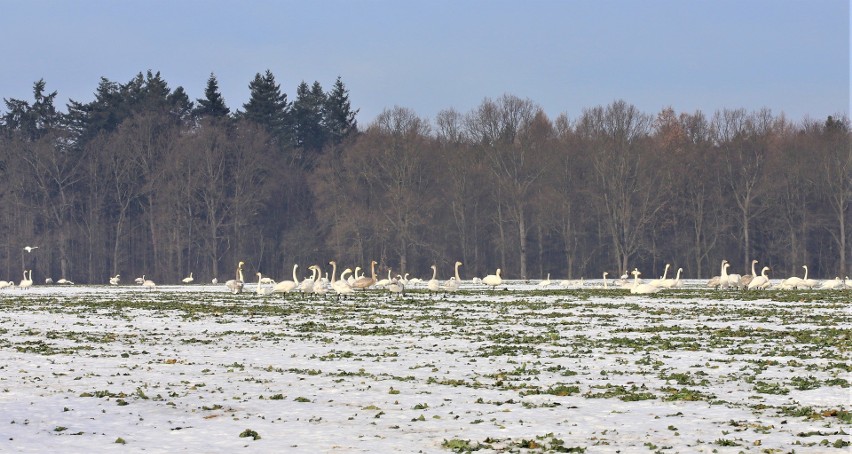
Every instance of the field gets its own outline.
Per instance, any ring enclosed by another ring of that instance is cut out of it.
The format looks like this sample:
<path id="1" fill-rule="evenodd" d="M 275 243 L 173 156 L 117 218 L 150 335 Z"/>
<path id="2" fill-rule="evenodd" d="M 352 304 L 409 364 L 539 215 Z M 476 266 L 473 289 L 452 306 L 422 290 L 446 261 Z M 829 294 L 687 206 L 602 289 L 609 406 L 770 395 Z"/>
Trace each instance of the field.
<path id="1" fill-rule="evenodd" d="M 852 321 L 851 291 L 783 291 L 749 292 L 704 290 L 695 282 L 684 289 L 639 296 L 622 289 L 602 289 L 589 282 L 584 289 L 544 289 L 512 281 L 493 292 L 465 281 L 459 293 L 432 296 L 423 288 L 410 289 L 403 298 L 376 290 L 338 302 L 334 296 L 230 294 L 221 286 L 38 287 L 0 291 L 0 451 L 5 452 L 464 452 L 659 452 L 848 453 L 852 434 L 850 337 Z"/>

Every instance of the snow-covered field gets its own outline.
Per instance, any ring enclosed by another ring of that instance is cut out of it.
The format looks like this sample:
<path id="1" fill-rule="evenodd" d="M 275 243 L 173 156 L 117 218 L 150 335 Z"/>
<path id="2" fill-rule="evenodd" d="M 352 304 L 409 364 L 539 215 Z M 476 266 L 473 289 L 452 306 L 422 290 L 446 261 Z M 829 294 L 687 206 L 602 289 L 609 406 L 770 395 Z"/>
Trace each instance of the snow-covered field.
<path id="1" fill-rule="evenodd" d="M 770 291 L 758 293 L 703 290 L 694 282 L 686 289 L 639 296 L 622 289 L 603 289 L 588 281 L 582 289 L 545 288 L 513 282 L 494 292 L 465 281 L 460 292 L 444 296 L 430 296 L 424 288 L 411 290 L 401 299 L 376 289 L 340 303 L 332 296 L 229 294 L 223 286 L 97 287 L 38 287 L 0 291 L 0 452 L 465 452 L 471 450 L 517 452 L 711 452 L 798 453 L 849 452 L 852 417 L 850 413 L 850 338 L 852 319 L 849 291 Z"/>

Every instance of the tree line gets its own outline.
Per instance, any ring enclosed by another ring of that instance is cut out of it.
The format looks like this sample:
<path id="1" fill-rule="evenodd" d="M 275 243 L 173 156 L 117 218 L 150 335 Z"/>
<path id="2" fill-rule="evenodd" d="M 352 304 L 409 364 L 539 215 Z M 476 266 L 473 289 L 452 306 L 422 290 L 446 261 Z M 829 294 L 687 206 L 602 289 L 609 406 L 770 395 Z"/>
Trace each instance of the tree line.
<path id="1" fill-rule="evenodd" d="M 639 267 L 647 277 L 659 275 L 666 263 L 683 268 L 685 277 L 717 275 L 722 258 L 733 263 L 732 271 L 748 272 L 752 258 L 770 266 L 777 277 L 797 274 L 806 263 L 814 276 L 832 277 L 848 273 L 852 163 L 849 120 L 845 115 L 795 122 L 766 110 L 725 109 L 711 113 L 679 113 L 669 108 L 651 115 L 622 100 L 584 109 L 578 119 L 549 118 L 534 101 L 508 94 L 485 101 L 467 113 L 448 108 L 430 120 L 405 107 L 389 107 L 362 129 L 341 77 L 326 91 L 319 82 L 298 84 L 292 102 L 268 70 L 249 82 L 250 99 L 234 112 L 227 106 L 211 73 L 203 97 L 192 101 L 181 86 L 172 90 L 160 74 L 147 71 L 122 84 L 102 78 L 90 103 L 71 100 L 63 113 L 54 106 L 57 92 L 48 92 L 43 79 L 33 84 L 33 100 L 6 99 L 0 123 L 0 272 L 15 280 L 24 269 L 34 269 L 36 282 L 57 276 L 83 283 L 105 283 L 111 275 L 146 276 L 164 283 L 175 283 L 191 272 L 201 280 L 230 278 L 238 261 L 275 278 L 288 277 L 293 264 L 326 264 L 329 260 L 363 266 L 376 259 L 381 271 L 426 276 L 434 263 L 446 278 L 456 260 L 463 261 L 462 274 L 483 276 L 500 267 L 507 278 L 593 277 Z"/>

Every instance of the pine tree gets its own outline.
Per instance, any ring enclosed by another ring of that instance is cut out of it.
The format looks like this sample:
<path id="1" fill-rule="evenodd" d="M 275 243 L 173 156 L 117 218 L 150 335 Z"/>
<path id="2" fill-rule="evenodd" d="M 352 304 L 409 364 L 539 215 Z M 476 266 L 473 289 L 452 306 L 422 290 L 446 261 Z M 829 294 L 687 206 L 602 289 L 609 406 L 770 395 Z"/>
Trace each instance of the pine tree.
<path id="1" fill-rule="evenodd" d="M 329 138 L 324 126 L 324 115 L 326 96 L 319 82 L 315 82 L 310 89 L 304 81 L 297 87 L 297 97 L 293 104 L 293 116 L 296 139 L 296 145 L 302 148 L 307 155 L 319 153 Z"/>
<path id="2" fill-rule="evenodd" d="M 194 111 L 194 114 L 199 117 L 205 117 L 222 118 L 227 117 L 230 113 L 230 109 L 226 106 L 223 98 L 219 91 L 218 83 L 215 75 L 211 72 L 205 91 L 205 98 L 197 99 L 197 106 Z"/>
<path id="3" fill-rule="evenodd" d="M 325 103 L 325 113 L 324 118 L 328 139 L 332 143 L 339 143 L 347 136 L 358 132 L 356 117 L 358 110 L 352 111 L 348 93 L 340 77 L 338 77 L 331 92 L 327 95 Z"/>
<path id="4" fill-rule="evenodd" d="M 257 73 L 253 81 L 249 84 L 250 92 L 250 100 L 243 106 L 244 110 L 239 117 L 255 122 L 265 128 L 282 149 L 293 145 L 293 136 L 291 124 L 291 106 L 288 102 L 286 94 L 281 93 L 280 86 L 276 83 L 273 75 L 269 69 L 264 75 Z"/>
<path id="5" fill-rule="evenodd" d="M 33 90 L 34 99 L 32 105 L 26 101 L 14 99 L 4 99 L 8 111 L 3 118 L 4 127 L 9 131 L 14 130 L 18 131 L 28 140 L 34 141 L 45 135 L 49 131 L 60 124 L 62 116 L 55 108 L 54 101 L 57 95 L 56 91 L 49 94 L 45 94 L 46 82 L 42 79 L 34 83 Z"/>

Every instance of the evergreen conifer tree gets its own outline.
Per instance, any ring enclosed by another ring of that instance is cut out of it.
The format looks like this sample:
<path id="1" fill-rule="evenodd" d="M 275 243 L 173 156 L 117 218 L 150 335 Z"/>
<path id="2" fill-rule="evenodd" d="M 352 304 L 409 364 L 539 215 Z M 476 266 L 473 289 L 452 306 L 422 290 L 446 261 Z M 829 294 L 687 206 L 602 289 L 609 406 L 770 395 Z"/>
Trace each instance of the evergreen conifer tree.
<path id="1" fill-rule="evenodd" d="M 197 106 L 194 111 L 194 114 L 199 117 L 205 117 L 220 118 L 227 117 L 230 113 L 230 109 L 226 106 L 223 98 L 219 91 L 218 83 L 215 75 L 211 72 L 205 91 L 205 98 L 201 98 L 197 99 Z"/>
<path id="2" fill-rule="evenodd" d="M 328 139 L 328 135 L 324 125 L 324 115 L 326 96 L 320 84 L 316 82 L 309 88 L 304 81 L 297 87 L 297 96 L 292 108 L 296 139 L 296 145 L 302 148 L 306 154 L 312 154 L 320 152 Z"/>
<path id="3" fill-rule="evenodd" d="M 331 92 L 327 95 L 325 103 L 325 113 L 324 118 L 328 139 L 332 143 L 340 143 L 345 137 L 358 131 L 356 117 L 358 110 L 352 111 L 348 91 L 345 87 L 340 77 L 338 77 Z"/>
<path id="4" fill-rule="evenodd" d="M 250 100 L 243 105 L 244 111 L 240 117 L 254 122 L 264 127 L 282 149 L 293 145 L 293 136 L 291 122 L 291 106 L 287 99 L 287 95 L 282 93 L 271 71 L 267 70 L 264 75 L 257 73 L 253 81 L 249 84 L 250 92 Z"/>

